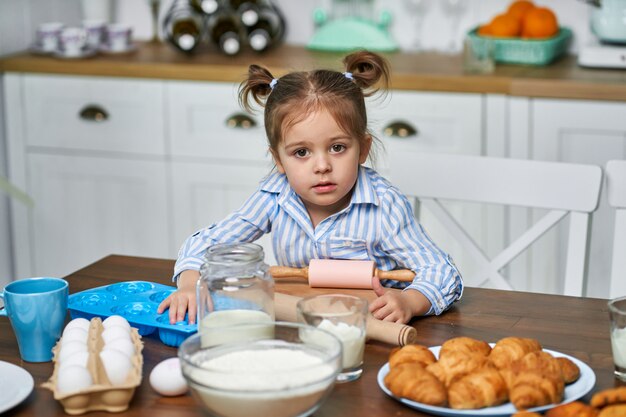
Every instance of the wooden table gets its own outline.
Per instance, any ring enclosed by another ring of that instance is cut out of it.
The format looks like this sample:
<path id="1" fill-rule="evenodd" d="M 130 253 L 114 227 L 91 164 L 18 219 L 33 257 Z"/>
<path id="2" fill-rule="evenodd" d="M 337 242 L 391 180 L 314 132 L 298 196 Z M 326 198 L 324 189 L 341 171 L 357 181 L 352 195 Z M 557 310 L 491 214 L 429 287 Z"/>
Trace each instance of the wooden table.
<path id="1" fill-rule="evenodd" d="M 505 336 L 536 337 L 545 348 L 562 352 L 576 357 L 592 367 L 597 377 L 596 385 L 592 391 L 626 384 L 614 378 L 609 335 L 608 312 L 605 300 L 470 288 L 466 288 L 462 300 L 442 316 L 419 318 L 412 323 L 418 332 L 418 342 L 427 346 L 439 345 L 447 339 L 458 336 L 468 336 L 494 342 Z M 392 416 L 397 417 L 423 415 L 386 396 L 376 383 L 377 372 L 387 360 L 391 346 L 376 342 L 368 342 L 365 354 L 364 373 L 358 381 L 336 386 L 328 399 L 314 415 L 318 417 L 337 416 Z M 169 284 L 174 261 L 111 255 L 66 277 L 72 293 L 121 281 L 143 280 Z M 156 335 L 144 336 L 144 379 L 134 396 L 129 409 L 122 416 L 178 417 L 203 415 L 200 409 L 190 395 L 172 398 L 159 397 L 149 386 L 148 377 L 154 366 L 163 359 L 176 356 L 177 350 L 162 344 Z M 47 380 L 52 372 L 52 363 L 28 363 L 20 360 L 17 344 L 8 319 L 3 316 L 0 320 L 0 359 L 25 368 L 35 379 L 36 388 L 24 402 L 6 413 L 12 416 L 65 416 L 63 409 L 53 398 L 50 391 L 40 388 L 40 384 Z M 276 291 L 301 295 L 313 292 L 305 283 L 295 281 L 277 282 Z M 93 412 L 87 416 L 112 416 L 108 413 Z M 589 401 L 591 393 L 584 398 Z"/>

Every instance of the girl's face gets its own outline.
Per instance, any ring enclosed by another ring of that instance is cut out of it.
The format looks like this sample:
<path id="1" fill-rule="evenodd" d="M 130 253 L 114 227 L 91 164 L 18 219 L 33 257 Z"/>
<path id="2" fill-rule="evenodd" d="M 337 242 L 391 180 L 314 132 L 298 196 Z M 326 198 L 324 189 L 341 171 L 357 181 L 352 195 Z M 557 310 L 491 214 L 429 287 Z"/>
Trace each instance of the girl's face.
<path id="1" fill-rule="evenodd" d="M 308 211 L 314 226 L 327 217 L 348 206 L 358 174 L 358 166 L 366 161 L 371 143 L 371 137 L 366 138 L 366 145 L 362 146 L 358 139 L 347 135 L 336 122 L 328 111 L 322 109 L 313 113 L 291 127 L 283 133 L 283 140 L 278 146 L 277 152 L 273 152 L 278 171 L 285 174 L 292 189 L 299 195 Z"/>

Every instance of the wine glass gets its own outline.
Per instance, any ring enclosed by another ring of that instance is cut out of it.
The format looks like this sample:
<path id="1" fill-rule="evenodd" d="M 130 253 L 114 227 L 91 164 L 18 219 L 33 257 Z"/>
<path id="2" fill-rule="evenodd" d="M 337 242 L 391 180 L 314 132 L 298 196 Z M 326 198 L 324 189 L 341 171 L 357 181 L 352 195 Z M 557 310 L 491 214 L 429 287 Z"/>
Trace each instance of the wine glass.
<path id="1" fill-rule="evenodd" d="M 418 51 L 422 49 L 422 24 L 425 16 L 430 6 L 430 0 L 404 0 L 404 5 L 408 12 L 412 15 L 413 21 L 413 26 L 414 34 L 413 39 L 411 45 L 412 49 Z"/>
<path id="2" fill-rule="evenodd" d="M 155 43 L 159 43 L 159 18 L 160 4 L 160 0 L 146 0 L 149 4 L 151 12 L 152 22 L 152 37 L 151 42 Z"/>
<path id="3" fill-rule="evenodd" d="M 457 38 L 460 22 L 466 11 L 467 10 L 468 0 L 440 0 L 440 3 L 446 16 L 448 16 L 448 20 L 450 24 L 450 40 L 448 44 L 447 50 L 452 53 L 457 51 Z"/>

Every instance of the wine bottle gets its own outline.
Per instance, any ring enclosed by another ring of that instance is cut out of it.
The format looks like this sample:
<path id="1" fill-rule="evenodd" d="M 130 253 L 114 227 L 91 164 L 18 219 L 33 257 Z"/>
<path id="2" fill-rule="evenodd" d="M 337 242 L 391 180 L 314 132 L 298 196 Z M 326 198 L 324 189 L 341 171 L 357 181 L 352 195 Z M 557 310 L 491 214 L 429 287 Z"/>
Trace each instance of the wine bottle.
<path id="1" fill-rule="evenodd" d="M 218 11 L 208 17 L 208 21 L 207 25 L 208 29 L 208 33 L 211 40 L 220 50 L 222 52 L 228 55 L 236 55 L 241 49 L 242 40 L 241 31 L 237 18 L 226 8 L 220 8 Z"/>
<path id="2" fill-rule="evenodd" d="M 258 0 L 229 0 L 229 4 L 232 11 L 237 14 L 242 25 L 248 27 L 255 25 L 258 21 L 260 12 L 261 2 Z"/>
<path id="3" fill-rule="evenodd" d="M 191 3 L 195 10 L 196 10 L 200 13 L 207 14 L 205 15 L 210 15 L 217 11 L 220 5 L 219 0 L 191 0 Z"/>
<path id="4" fill-rule="evenodd" d="M 198 45 L 202 39 L 203 25 L 203 21 L 201 17 L 194 9 L 187 0 L 176 0 L 168 11 L 164 20 L 164 32 L 168 41 L 181 51 L 188 53 L 192 52 Z"/>
<path id="5" fill-rule="evenodd" d="M 278 43 L 282 40 L 285 32 L 285 21 L 282 15 L 278 9 L 270 5 L 263 5 L 259 10 L 258 20 L 255 24 L 246 26 L 247 41 L 251 48 L 257 52 L 261 52 Z"/>

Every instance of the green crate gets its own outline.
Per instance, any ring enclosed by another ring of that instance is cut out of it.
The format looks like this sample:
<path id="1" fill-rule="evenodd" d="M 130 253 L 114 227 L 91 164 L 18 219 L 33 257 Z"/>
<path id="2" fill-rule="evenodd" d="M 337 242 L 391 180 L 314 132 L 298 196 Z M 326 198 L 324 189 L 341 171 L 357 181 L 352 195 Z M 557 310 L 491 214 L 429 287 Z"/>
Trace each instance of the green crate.
<path id="1" fill-rule="evenodd" d="M 474 28 L 467 35 L 470 41 L 471 47 L 475 50 L 477 55 L 484 55 L 487 49 L 493 42 L 494 54 L 494 61 L 502 63 L 521 64 L 542 66 L 550 63 L 567 51 L 568 45 L 573 33 L 569 28 L 561 27 L 558 34 L 550 38 L 544 39 L 525 39 L 482 36 L 477 34 L 478 28 Z"/>

